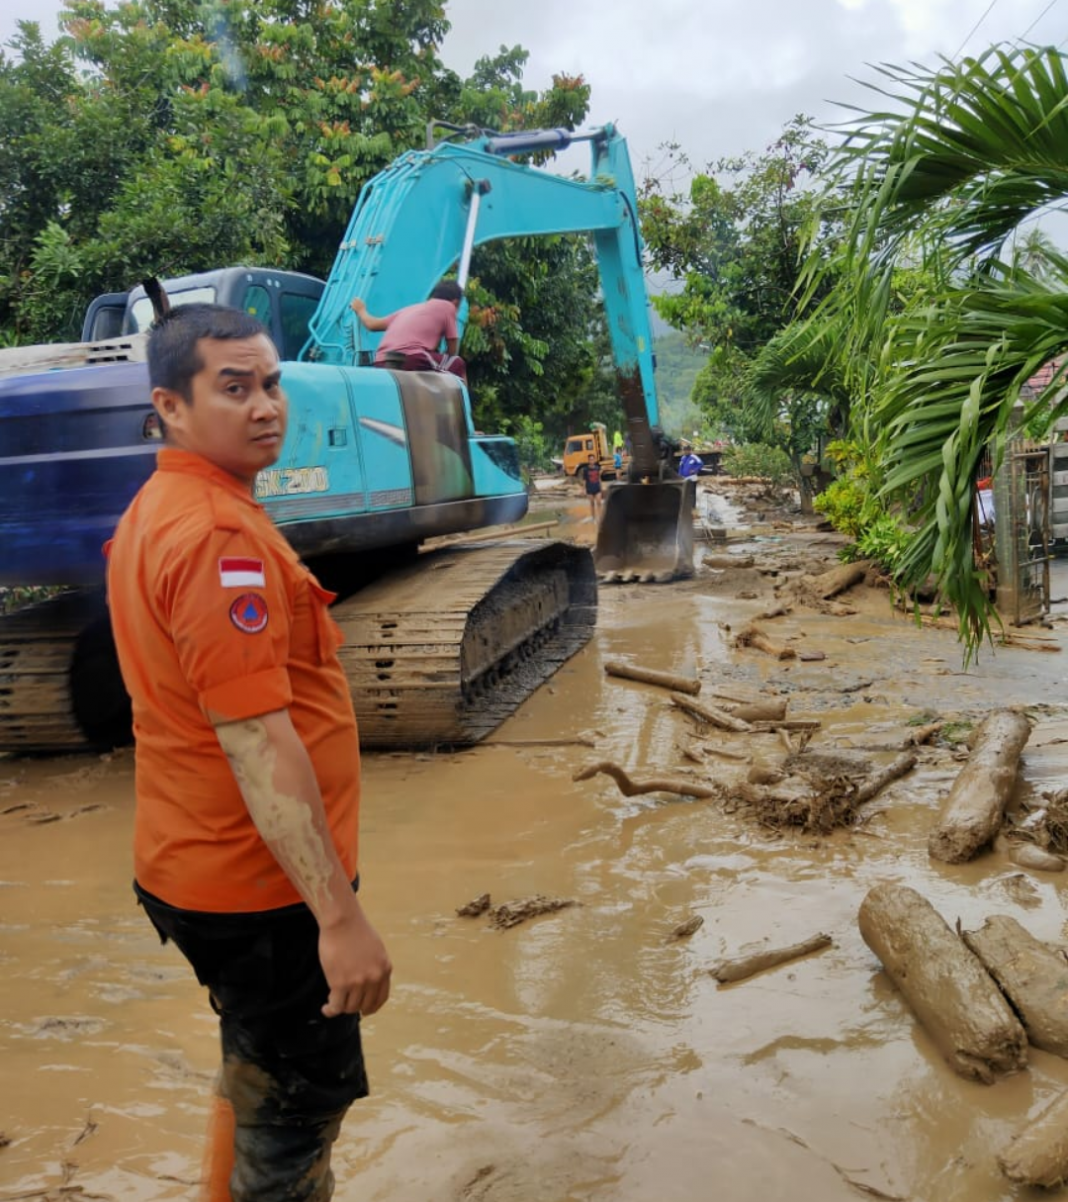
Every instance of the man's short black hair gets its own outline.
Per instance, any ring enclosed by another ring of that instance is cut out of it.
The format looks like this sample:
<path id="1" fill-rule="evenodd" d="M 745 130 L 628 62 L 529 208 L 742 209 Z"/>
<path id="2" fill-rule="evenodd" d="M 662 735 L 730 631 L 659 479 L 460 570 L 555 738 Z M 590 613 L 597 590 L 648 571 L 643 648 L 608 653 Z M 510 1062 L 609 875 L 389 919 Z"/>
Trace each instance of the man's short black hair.
<path id="1" fill-rule="evenodd" d="M 269 336 L 268 330 L 258 319 L 238 309 L 208 303 L 192 303 L 173 307 L 150 331 L 147 352 L 150 386 L 162 388 L 178 393 L 188 402 L 192 403 L 192 379 L 203 367 L 203 361 L 197 351 L 197 343 L 203 339 L 230 340 L 246 340 L 260 335 Z"/>
<path id="2" fill-rule="evenodd" d="M 464 294 L 463 290 L 457 281 L 453 280 L 446 280 L 439 283 L 434 287 L 431 293 L 430 299 L 445 299 L 451 301 L 458 301 L 462 299 Z"/>

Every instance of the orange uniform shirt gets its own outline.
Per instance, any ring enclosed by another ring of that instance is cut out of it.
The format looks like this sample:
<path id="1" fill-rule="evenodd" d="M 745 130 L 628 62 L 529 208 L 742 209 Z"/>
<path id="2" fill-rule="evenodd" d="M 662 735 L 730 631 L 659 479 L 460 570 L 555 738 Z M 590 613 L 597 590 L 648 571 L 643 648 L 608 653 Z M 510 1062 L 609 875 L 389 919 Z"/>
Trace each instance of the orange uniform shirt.
<path id="1" fill-rule="evenodd" d="M 108 547 L 108 597 L 119 662 L 132 701 L 136 750 L 135 874 L 140 886 L 174 907 L 212 912 L 254 912 L 288 905 L 302 900 L 254 826 L 208 715 L 227 722 L 287 708 L 314 766 L 335 848 L 350 879 L 356 875 L 360 761 L 356 724 L 346 679 L 336 653 L 342 637 L 326 608 L 333 595 L 322 589 L 242 483 L 198 455 L 166 448 L 158 456 L 157 469 L 126 510 Z"/>

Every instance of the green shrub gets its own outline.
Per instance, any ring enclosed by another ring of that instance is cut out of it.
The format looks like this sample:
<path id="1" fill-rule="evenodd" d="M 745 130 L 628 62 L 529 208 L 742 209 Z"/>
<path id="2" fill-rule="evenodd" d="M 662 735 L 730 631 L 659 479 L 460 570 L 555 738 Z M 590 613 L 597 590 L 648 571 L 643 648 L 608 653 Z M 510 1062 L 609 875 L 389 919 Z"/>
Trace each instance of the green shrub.
<path id="1" fill-rule="evenodd" d="M 759 477 L 767 480 L 771 486 L 778 488 L 794 487 L 797 483 L 797 472 L 788 454 L 780 448 L 758 443 L 748 443 L 730 447 L 723 454 L 722 462 L 723 470 L 731 476 Z"/>
<path id="2" fill-rule="evenodd" d="M 814 498 L 813 508 L 830 522 L 834 528 L 854 540 L 858 539 L 865 528 L 877 519 L 880 513 L 880 507 L 864 482 L 852 475 L 844 475 L 836 478 L 819 494 Z"/>
<path id="3" fill-rule="evenodd" d="M 859 558 L 873 560 L 893 576 L 899 566 L 910 541 L 911 536 L 894 515 L 885 512 L 861 532 L 856 544 Z"/>
<path id="4" fill-rule="evenodd" d="M 551 468 L 552 446 L 545 434 L 543 424 L 522 413 L 504 423 L 510 428 L 506 431 L 516 442 L 517 454 L 524 481 L 529 485 L 532 472 Z"/>

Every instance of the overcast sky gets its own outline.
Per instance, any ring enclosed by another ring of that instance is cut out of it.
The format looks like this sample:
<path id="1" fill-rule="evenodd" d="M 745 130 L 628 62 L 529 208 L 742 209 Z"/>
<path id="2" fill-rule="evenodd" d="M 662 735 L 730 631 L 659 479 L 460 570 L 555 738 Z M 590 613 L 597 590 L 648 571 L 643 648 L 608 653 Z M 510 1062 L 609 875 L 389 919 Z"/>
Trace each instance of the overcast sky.
<path id="1" fill-rule="evenodd" d="M 764 149 L 793 115 L 803 112 L 829 123 L 838 117 L 833 101 L 864 103 L 864 92 L 849 77 L 872 79 L 874 62 L 936 64 L 938 55 L 980 50 L 993 41 L 1020 39 L 1058 45 L 1068 42 L 1068 0 L 804 0 L 447 0 L 447 15 L 453 26 L 442 50 L 445 63 L 465 74 L 477 58 L 520 43 L 530 52 L 525 81 L 529 89 L 547 88 L 554 73 L 583 74 L 592 87 L 590 122 L 615 121 L 629 142 L 639 175 L 643 162 L 655 163 L 660 143 L 678 141 L 698 168 L 722 155 Z M 9 39 L 20 16 L 39 20 L 47 36 L 55 36 L 60 0 L 0 0 L 0 42 Z"/>

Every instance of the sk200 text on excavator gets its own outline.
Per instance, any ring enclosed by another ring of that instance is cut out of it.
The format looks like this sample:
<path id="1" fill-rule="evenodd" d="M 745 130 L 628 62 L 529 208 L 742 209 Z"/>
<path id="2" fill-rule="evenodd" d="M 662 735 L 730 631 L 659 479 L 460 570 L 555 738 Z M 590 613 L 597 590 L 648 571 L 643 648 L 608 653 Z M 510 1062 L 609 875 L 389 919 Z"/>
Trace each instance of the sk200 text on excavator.
<path id="1" fill-rule="evenodd" d="M 692 573 L 693 483 L 677 480 L 669 465 L 672 446 L 660 433 L 632 173 L 623 137 L 607 126 L 579 133 L 557 130 L 479 135 L 404 154 L 364 187 L 297 358 L 294 338 L 322 285 L 295 273 L 232 268 L 167 283 L 170 304 L 206 299 L 236 304 L 264 318 L 283 357 L 283 385 L 290 402 L 289 431 L 278 463 L 257 479 L 256 492 L 275 522 L 320 579 L 343 597 L 331 611 L 346 635 L 342 653 L 365 746 L 463 745 L 483 738 L 590 637 L 596 619 L 597 579 L 665 579 Z M 150 403 L 144 350 L 147 301 L 141 288 L 126 296 L 99 298 L 87 315 L 88 336 L 113 334 L 96 342 L 0 351 L 0 462 L 6 474 L 0 501 L 0 586 L 65 586 L 57 596 L 0 618 L 0 752 L 117 746 L 130 738 L 129 707 L 116 662 L 103 593 L 103 546 L 132 496 L 151 472 L 160 434 Z M 465 385 L 452 373 L 371 367 L 377 336 L 361 330 L 349 305 L 356 296 L 380 314 L 426 298 L 434 284 L 453 267 L 464 285 L 475 246 L 500 238 L 573 232 L 593 235 L 631 451 L 629 483 L 609 487 L 596 552 L 562 541 L 509 541 L 421 550 L 424 539 L 517 521 L 528 503 L 512 439 L 475 432 Z M 559 177 L 511 158 L 580 141 L 592 146 L 590 181 Z"/>

